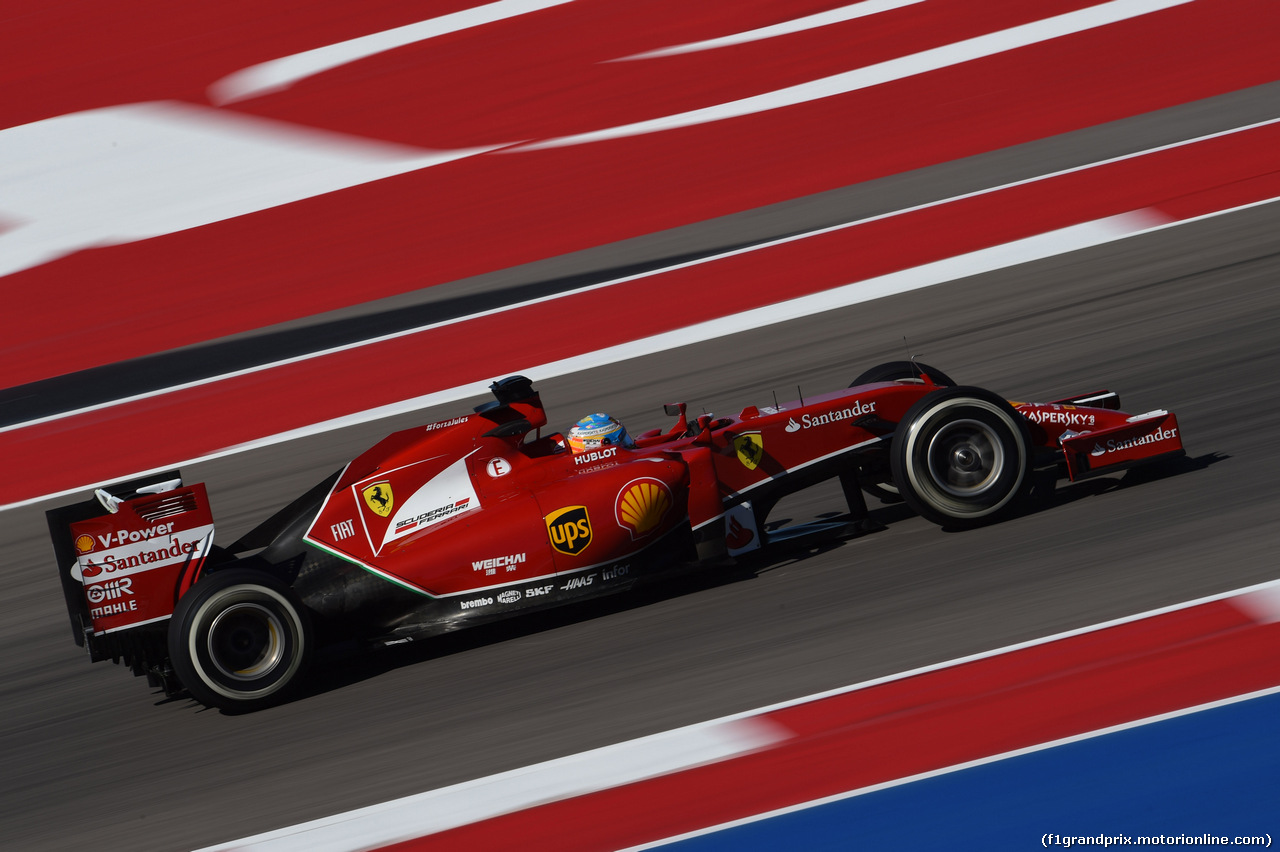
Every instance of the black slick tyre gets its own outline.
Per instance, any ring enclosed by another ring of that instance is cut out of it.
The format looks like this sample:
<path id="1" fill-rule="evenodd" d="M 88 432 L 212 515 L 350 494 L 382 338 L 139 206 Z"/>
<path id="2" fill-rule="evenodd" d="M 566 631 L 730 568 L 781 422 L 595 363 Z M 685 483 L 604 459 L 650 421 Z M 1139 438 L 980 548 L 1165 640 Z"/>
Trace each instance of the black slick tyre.
<path id="1" fill-rule="evenodd" d="M 172 666 L 191 696 L 201 703 L 228 711 L 247 712 L 281 702 L 293 692 L 306 668 L 314 642 L 307 614 L 293 593 L 284 584 L 261 571 L 237 568 L 216 572 L 200 580 L 179 601 L 169 625 L 168 646 Z"/>
<path id="2" fill-rule="evenodd" d="M 957 383 L 940 370 L 923 363 L 903 360 L 888 362 L 877 365 L 860 374 L 848 387 L 855 387 L 868 384 L 895 381 L 905 381 L 922 384 L 921 374 L 926 374 L 935 384 L 945 387 L 953 387 Z M 886 504 L 897 504 L 903 501 L 898 489 L 892 480 L 878 482 L 867 482 L 862 485 L 862 490 L 869 496 L 873 497 Z"/>
<path id="3" fill-rule="evenodd" d="M 894 483 L 908 506 L 928 520 L 947 527 L 964 528 L 995 522 L 1016 509 L 1031 485 L 1031 442 L 1025 420 L 1004 400 L 989 391 L 972 387 L 951 387 L 923 396 L 906 412 L 895 433 L 889 459 Z"/>
<path id="4" fill-rule="evenodd" d="M 908 361 L 894 361 L 880 364 L 867 370 L 856 378 L 848 387 L 855 387 L 860 385 L 892 381 L 908 381 L 921 382 L 921 375 L 926 373 L 935 384 L 946 387 L 953 387 L 957 383 L 941 371 L 923 363 Z"/>

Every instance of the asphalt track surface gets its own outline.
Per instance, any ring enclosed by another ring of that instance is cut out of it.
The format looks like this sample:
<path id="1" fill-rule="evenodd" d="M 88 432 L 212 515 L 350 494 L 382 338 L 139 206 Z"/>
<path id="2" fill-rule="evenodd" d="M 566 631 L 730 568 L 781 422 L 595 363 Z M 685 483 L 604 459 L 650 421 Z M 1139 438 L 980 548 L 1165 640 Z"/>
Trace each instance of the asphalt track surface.
<path id="1" fill-rule="evenodd" d="M 1119 391 L 1127 411 L 1167 408 L 1178 413 L 1189 457 L 1158 470 L 1105 478 L 1041 493 L 1028 513 L 992 528 L 949 534 L 895 506 L 875 507 L 889 530 L 822 549 L 785 554 L 739 574 L 701 577 L 624 599 L 589 604 L 449 637 L 421 650 L 330 661 L 305 700 L 249 716 L 228 716 L 182 699 L 169 701 L 114 665 L 89 665 L 72 642 L 51 559 L 41 504 L 0 513 L 2 598 L 0 837 L 7 848 L 169 850 L 200 847 L 831 688 L 1279 577 L 1280 501 L 1273 484 L 1280 472 L 1280 349 L 1275 342 L 1280 310 L 1280 209 L 1271 204 L 1002 271 L 538 384 L 553 422 L 565 427 L 588 410 L 610 410 L 637 432 L 664 423 L 660 404 L 677 399 L 718 413 L 840 386 L 874 363 L 903 358 L 905 335 L 913 352 L 957 379 L 1021 399 L 1049 399 L 1105 387 Z M 1267 87 L 1173 110 L 793 203 L 653 238 L 647 250 L 674 254 L 791 232 L 812 221 L 851 218 L 849 199 L 890 210 L 968 183 L 994 186 L 1055 159 L 1087 162 L 1157 142 L 1273 117 L 1276 88 Z M 461 404 L 228 457 L 184 470 L 189 481 L 207 481 L 223 542 L 234 537 L 389 431 L 466 410 Z M 502 286 L 635 262 L 635 243 L 509 272 Z M 842 508 L 837 487 L 821 487 L 781 505 L 772 518 L 806 518 Z"/>

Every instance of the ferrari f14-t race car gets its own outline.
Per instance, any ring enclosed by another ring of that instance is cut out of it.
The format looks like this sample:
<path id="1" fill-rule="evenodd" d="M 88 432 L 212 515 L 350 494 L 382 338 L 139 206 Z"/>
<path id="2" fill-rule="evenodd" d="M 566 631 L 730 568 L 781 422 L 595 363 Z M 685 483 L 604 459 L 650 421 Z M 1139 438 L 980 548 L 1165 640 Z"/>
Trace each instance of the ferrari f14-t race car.
<path id="1" fill-rule="evenodd" d="M 1119 398 L 1108 390 L 1042 404 L 1011 402 L 978 387 L 959 387 L 934 367 L 894 361 L 869 371 L 844 390 L 724 416 L 687 417 L 684 403 L 665 406 L 675 424 L 611 444 L 541 433 L 548 420 L 531 381 L 518 375 L 493 383 L 494 400 L 457 417 L 392 434 L 230 546 L 213 546 L 214 526 L 204 485 L 184 484 L 176 471 L 106 486 L 91 499 L 47 512 L 74 638 L 96 660 L 122 662 L 170 695 L 185 690 L 199 702 L 229 710 L 251 710 L 283 699 L 297 686 L 317 646 L 339 639 L 395 644 L 570 601 L 626 590 L 642 580 L 700 565 L 715 565 L 804 534 L 852 535 L 879 527 L 869 517 L 863 491 L 891 491 L 926 519 L 951 528 L 988 523 L 1014 512 L 1029 491 L 1033 471 L 1052 462 L 1073 481 L 1184 452 L 1175 415 L 1161 410 L 1134 416 L 1118 410 Z M 800 528 L 765 529 L 770 510 L 781 497 L 833 477 L 842 484 L 849 515 Z"/>

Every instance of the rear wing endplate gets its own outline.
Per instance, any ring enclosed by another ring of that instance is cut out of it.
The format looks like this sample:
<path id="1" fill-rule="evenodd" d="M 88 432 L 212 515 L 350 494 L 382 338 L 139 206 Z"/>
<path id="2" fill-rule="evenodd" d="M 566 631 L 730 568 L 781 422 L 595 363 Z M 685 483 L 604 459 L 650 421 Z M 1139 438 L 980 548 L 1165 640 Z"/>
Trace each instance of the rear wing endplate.
<path id="1" fill-rule="evenodd" d="M 142 478 L 111 484 L 95 491 L 95 498 L 46 512 L 59 575 L 76 643 L 82 646 L 98 637 L 165 620 L 173 613 L 177 599 L 194 581 L 212 547 L 214 526 L 204 484 L 183 486 L 179 471 L 169 471 Z"/>

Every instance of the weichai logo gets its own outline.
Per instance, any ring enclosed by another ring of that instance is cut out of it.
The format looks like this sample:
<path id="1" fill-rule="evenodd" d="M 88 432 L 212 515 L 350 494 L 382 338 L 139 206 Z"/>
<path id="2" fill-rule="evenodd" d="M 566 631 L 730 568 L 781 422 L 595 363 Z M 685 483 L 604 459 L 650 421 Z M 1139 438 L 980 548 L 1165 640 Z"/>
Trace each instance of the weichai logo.
<path id="1" fill-rule="evenodd" d="M 556 551 L 569 555 L 578 555 L 588 547 L 592 538 L 592 530 L 586 507 L 580 505 L 562 508 L 546 516 L 546 523 L 551 544 Z"/>

